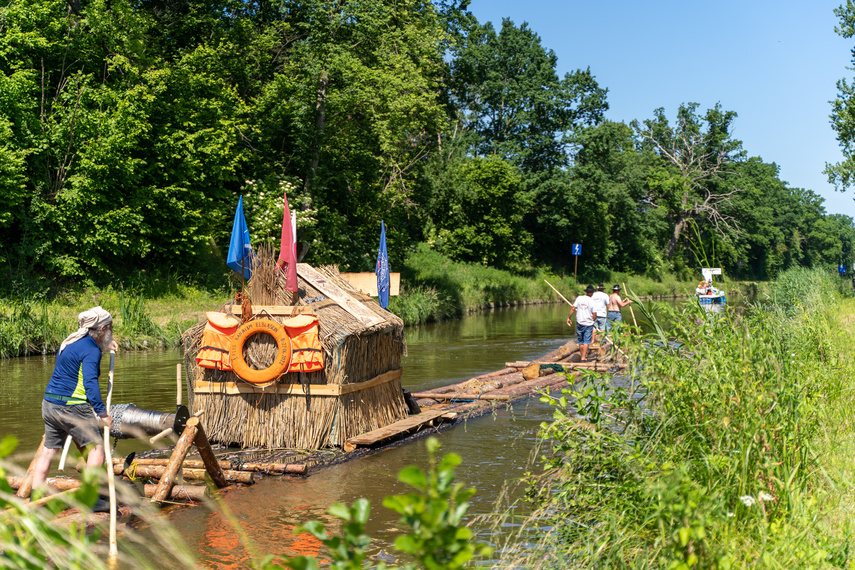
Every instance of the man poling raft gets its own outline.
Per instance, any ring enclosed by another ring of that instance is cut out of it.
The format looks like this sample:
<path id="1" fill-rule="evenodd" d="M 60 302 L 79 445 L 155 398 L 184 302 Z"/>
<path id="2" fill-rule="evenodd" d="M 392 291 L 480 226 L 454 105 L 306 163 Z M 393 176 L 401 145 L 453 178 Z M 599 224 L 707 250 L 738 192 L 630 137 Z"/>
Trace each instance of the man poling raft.
<path id="1" fill-rule="evenodd" d="M 33 488 L 38 489 L 43 486 L 54 455 L 63 447 L 66 437 L 70 436 L 79 449 L 90 448 L 87 457 L 87 467 L 98 467 L 104 465 L 105 453 L 99 429 L 103 425 L 110 426 L 112 421 L 102 400 L 98 381 L 102 352 L 115 351 L 118 347 L 112 336 L 112 318 L 109 312 L 98 306 L 78 314 L 79 329 L 67 337 L 60 346 L 54 370 L 46 389 L 42 405 L 42 415 L 45 425 L 44 447 L 36 461 L 33 472 Z M 95 504 L 93 511 L 105 511 L 109 509 L 109 502 L 102 497 Z"/>

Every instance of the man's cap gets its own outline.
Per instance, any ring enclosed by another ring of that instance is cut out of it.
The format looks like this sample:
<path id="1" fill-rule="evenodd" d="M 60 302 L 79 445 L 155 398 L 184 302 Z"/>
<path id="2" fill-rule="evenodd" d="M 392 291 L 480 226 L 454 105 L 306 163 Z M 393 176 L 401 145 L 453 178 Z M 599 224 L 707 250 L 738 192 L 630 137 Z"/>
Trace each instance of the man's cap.
<path id="1" fill-rule="evenodd" d="M 619 285 L 615 284 L 612 289 L 615 291 L 621 290 L 621 287 Z"/>
<path id="2" fill-rule="evenodd" d="M 585 290 L 586 293 L 592 293 L 596 290 L 595 289 L 592 285 L 588 285 L 586 289 Z"/>
<path id="3" fill-rule="evenodd" d="M 603 291 L 604 290 L 604 286 L 603 284 L 599 284 L 597 287 L 598 292 L 599 291 Z"/>

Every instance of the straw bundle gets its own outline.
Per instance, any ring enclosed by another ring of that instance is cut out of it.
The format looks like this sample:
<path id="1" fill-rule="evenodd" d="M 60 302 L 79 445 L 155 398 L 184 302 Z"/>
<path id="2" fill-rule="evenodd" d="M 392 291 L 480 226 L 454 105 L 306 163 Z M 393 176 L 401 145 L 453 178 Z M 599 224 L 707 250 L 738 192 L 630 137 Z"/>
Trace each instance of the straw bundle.
<path id="1" fill-rule="evenodd" d="M 193 410 L 204 409 L 209 438 L 224 443 L 235 443 L 245 447 L 317 449 L 331 445 L 342 446 L 347 438 L 390 424 L 407 416 L 407 408 L 401 393 L 400 379 L 340 396 L 305 396 L 300 389 L 298 394 L 253 393 L 249 394 L 192 394 L 195 381 L 220 382 L 242 382 L 233 372 L 214 371 L 195 366 L 195 357 L 201 347 L 204 322 L 188 330 L 183 337 L 191 406 Z M 311 307 L 319 319 L 319 333 L 325 359 L 325 370 L 308 374 L 288 373 L 277 379 L 276 384 L 342 385 L 367 381 L 391 370 L 400 369 L 405 346 L 401 319 L 381 308 L 375 299 L 357 293 L 334 267 L 317 268 L 325 280 L 336 285 L 383 321 L 370 326 L 350 313 L 301 276 L 298 280 L 299 292 L 295 294 L 286 290 L 284 274 L 278 270 L 271 249 L 261 249 L 253 266 L 253 275 L 246 286 L 253 305 L 292 305 Z M 244 356 L 252 368 L 263 369 L 271 363 L 275 354 L 275 343 L 265 335 L 255 335 L 246 343 Z M 260 315 L 256 318 L 269 318 L 281 322 L 289 317 Z M 230 310 L 230 303 L 219 310 Z"/>

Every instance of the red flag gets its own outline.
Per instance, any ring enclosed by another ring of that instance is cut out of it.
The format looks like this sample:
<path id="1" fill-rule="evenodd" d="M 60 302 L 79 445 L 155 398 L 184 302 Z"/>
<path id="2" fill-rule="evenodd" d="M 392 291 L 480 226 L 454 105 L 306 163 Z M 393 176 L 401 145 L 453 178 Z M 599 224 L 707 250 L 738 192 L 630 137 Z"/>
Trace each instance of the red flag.
<path id="1" fill-rule="evenodd" d="M 280 252 L 277 264 L 286 276 L 286 290 L 294 292 L 298 292 L 296 260 L 296 245 L 294 237 L 292 233 L 291 219 L 286 192 L 283 196 L 284 202 L 284 209 L 282 229 L 280 248 Z"/>

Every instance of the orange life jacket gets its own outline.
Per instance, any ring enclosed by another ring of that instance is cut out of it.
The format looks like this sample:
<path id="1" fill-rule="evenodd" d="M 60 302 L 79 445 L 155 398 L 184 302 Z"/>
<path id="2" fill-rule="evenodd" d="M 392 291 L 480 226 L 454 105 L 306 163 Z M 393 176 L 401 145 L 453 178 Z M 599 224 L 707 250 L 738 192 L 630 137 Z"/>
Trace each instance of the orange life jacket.
<path id="1" fill-rule="evenodd" d="M 238 327 L 240 321 L 223 313 L 209 312 L 206 314 L 208 321 L 205 326 L 202 338 L 202 346 L 196 358 L 197 365 L 205 368 L 230 371 L 232 368 L 229 355 L 232 338 Z"/>
<path id="2" fill-rule="evenodd" d="M 292 343 L 292 360 L 287 372 L 311 372 L 323 370 L 324 366 L 322 349 L 319 337 L 319 322 L 317 316 L 307 315 L 298 315 L 283 322 L 282 325 L 287 331 Z"/>

